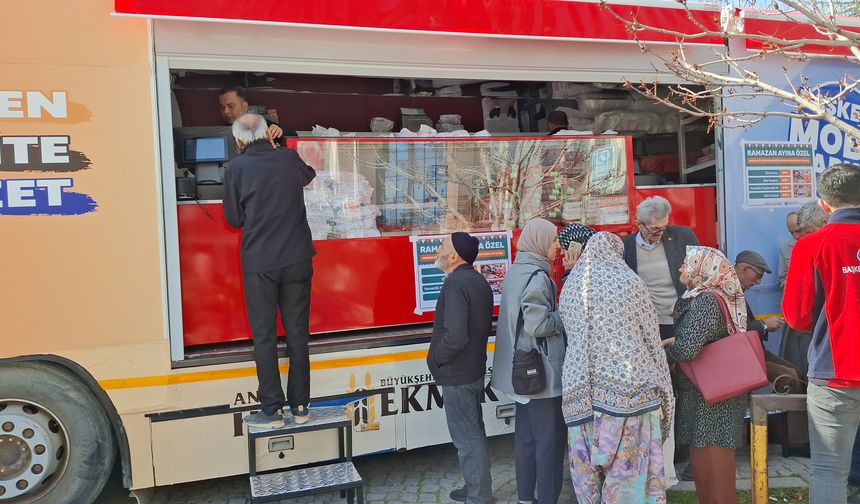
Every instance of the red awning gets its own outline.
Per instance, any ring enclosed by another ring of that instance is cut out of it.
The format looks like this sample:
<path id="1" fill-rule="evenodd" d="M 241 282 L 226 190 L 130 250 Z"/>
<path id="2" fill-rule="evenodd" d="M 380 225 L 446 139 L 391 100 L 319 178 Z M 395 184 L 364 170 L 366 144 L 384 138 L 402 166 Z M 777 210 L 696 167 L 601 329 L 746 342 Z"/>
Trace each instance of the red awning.
<path id="1" fill-rule="evenodd" d="M 789 21 L 782 15 L 778 13 L 770 13 L 759 11 L 745 11 L 744 30 L 746 34 L 767 36 L 789 41 L 810 40 L 828 40 L 815 29 L 813 25 L 806 23 Z M 822 45 L 808 44 L 793 52 L 800 51 L 811 54 L 843 56 L 851 56 L 851 51 L 846 47 L 837 47 Z M 849 31 L 860 33 L 860 18 L 842 18 L 839 23 L 841 27 Z M 766 41 L 747 38 L 746 43 L 747 48 L 758 50 L 766 47 Z"/>
<path id="2" fill-rule="evenodd" d="M 634 40 L 626 26 L 595 1 L 548 0 L 291 0 L 115 0 L 115 13 L 151 17 L 317 26 L 347 28 L 429 32 L 527 38 L 556 38 L 628 41 Z M 682 8 L 655 1 L 638 5 L 612 4 L 613 10 L 629 20 L 634 14 L 641 23 L 674 31 L 693 34 L 701 31 Z M 719 9 L 704 6 L 692 12 L 698 22 L 714 30 L 719 30 Z M 640 40 L 659 43 L 676 43 L 675 36 L 652 31 L 639 33 Z M 720 37 L 702 37 L 686 40 L 689 44 L 724 45 Z"/>

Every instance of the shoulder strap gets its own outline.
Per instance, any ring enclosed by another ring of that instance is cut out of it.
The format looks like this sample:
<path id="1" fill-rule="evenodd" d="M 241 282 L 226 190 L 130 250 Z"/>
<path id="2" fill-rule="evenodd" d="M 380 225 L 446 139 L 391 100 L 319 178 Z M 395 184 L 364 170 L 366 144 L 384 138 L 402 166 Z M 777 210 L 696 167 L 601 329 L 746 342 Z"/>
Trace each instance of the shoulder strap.
<path id="1" fill-rule="evenodd" d="M 723 297 L 718 294 L 714 292 L 709 291 L 709 294 L 714 297 L 717 301 L 726 324 L 727 329 L 730 335 L 741 331 L 746 328 L 737 328 L 730 314 L 729 313 L 727 304 Z"/>
<path id="2" fill-rule="evenodd" d="M 520 335 L 520 327 L 523 321 L 523 314 L 522 303 L 520 300 L 519 305 L 517 321 L 515 328 L 514 352 L 516 352 Z M 525 291 L 531 281 L 538 273 L 542 272 L 546 273 L 542 268 L 538 268 L 538 269 L 532 272 L 527 280 L 527 281 L 520 296 L 522 299 L 522 295 Z"/>

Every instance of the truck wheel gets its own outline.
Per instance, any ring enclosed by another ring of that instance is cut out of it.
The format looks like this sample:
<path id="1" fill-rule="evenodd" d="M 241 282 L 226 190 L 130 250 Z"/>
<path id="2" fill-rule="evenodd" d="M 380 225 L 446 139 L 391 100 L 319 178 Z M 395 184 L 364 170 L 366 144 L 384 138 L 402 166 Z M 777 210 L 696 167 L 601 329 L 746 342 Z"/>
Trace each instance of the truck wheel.
<path id="1" fill-rule="evenodd" d="M 110 474 L 116 451 L 110 424 L 100 405 L 89 389 L 73 376 L 47 364 L 33 363 L 0 364 L 0 504 L 59 503 L 91 504 L 97 498 Z"/>

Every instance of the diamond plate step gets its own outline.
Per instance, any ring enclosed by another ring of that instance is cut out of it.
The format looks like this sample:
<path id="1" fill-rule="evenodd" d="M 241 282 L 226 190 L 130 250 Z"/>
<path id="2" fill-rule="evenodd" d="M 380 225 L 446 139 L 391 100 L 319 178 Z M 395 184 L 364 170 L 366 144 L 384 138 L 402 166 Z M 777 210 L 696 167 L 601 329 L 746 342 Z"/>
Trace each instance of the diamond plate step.
<path id="1" fill-rule="evenodd" d="M 251 476 L 250 481 L 252 502 L 256 502 L 314 494 L 328 490 L 332 491 L 363 487 L 363 481 L 352 462 L 340 462 L 332 464 L 260 475 Z"/>
<path id="2" fill-rule="evenodd" d="M 328 407 L 314 407 L 309 409 L 309 420 L 303 424 L 296 424 L 288 409 L 284 416 L 286 423 L 286 427 L 274 428 L 268 428 L 248 427 L 249 438 L 257 438 L 274 436 L 293 433 L 340 428 L 350 428 L 351 422 L 347 415 L 346 408 L 341 406 L 330 406 Z"/>

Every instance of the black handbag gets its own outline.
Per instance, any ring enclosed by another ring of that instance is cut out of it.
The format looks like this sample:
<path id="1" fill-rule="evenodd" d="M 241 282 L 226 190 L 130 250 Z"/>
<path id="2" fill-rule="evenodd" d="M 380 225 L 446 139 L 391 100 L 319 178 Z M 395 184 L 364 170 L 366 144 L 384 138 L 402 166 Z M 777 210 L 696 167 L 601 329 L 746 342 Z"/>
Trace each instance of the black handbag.
<path id="1" fill-rule="evenodd" d="M 541 354 L 537 348 L 527 351 L 517 349 L 518 345 L 523 315 L 522 310 L 522 305 L 520 305 L 515 332 L 515 336 L 511 379 L 514 393 L 521 395 L 532 395 L 542 392 L 546 387 L 546 375 Z M 527 282 L 526 287 L 536 274 L 544 270 L 539 269 L 531 274 Z"/>

